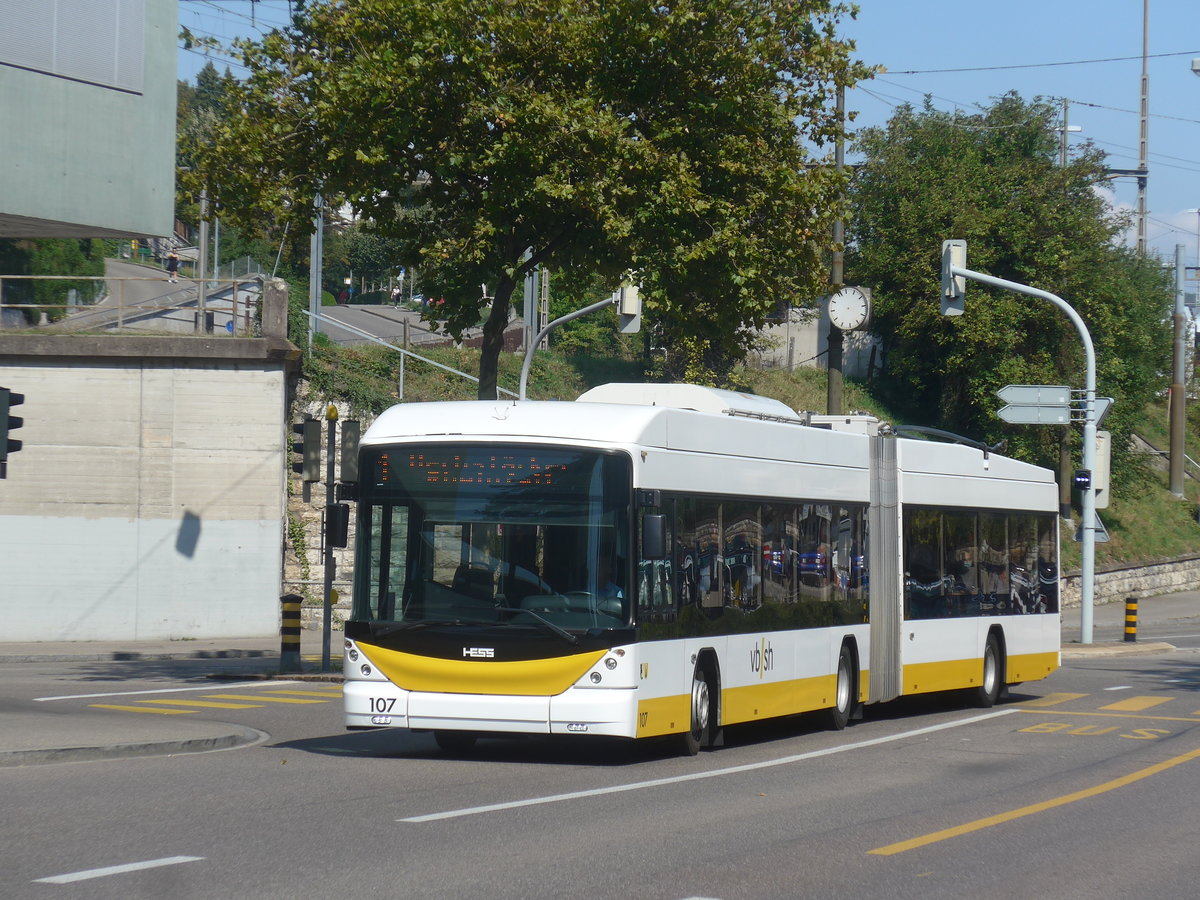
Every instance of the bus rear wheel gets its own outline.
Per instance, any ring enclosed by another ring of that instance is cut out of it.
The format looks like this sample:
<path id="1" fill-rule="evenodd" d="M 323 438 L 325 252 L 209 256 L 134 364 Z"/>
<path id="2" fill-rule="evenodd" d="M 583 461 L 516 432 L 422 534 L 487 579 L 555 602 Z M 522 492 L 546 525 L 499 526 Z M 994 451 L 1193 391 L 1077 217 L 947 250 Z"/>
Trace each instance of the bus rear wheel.
<path id="1" fill-rule="evenodd" d="M 999 642 L 994 634 L 989 634 L 984 651 L 981 684 L 973 691 L 973 698 L 976 706 L 983 708 L 992 708 L 999 698 L 1003 685 L 1003 674 L 1002 655 Z"/>
<path id="2" fill-rule="evenodd" d="M 710 733 L 712 710 L 712 691 L 706 672 L 697 667 L 693 676 L 690 703 L 690 729 L 680 736 L 679 746 L 683 754 L 689 756 L 697 755 L 702 745 L 708 741 Z"/>
<path id="3" fill-rule="evenodd" d="M 835 705 L 827 710 L 827 722 L 832 730 L 843 730 L 848 723 L 855 699 L 855 678 L 853 658 L 849 646 L 843 644 L 840 651 L 837 672 L 837 680 L 835 692 Z"/>

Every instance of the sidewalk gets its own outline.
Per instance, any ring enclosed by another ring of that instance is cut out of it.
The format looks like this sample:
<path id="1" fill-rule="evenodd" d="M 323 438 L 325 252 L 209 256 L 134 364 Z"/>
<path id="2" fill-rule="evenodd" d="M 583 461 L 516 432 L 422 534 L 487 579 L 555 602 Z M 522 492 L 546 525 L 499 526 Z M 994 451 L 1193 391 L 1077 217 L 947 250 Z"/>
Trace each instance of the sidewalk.
<path id="1" fill-rule="evenodd" d="M 270 739 L 268 734 L 237 724 L 172 715 L 132 715 L 99 710 L 65 711 L 49 703 L 0 698 L 0 767 L 144 756 L 160 756 L 248 746 Z M 213 690 L 219 690 L 225 680 L 246 681 L 265 679 L 341 682 L 342 632 L 331 633 L 330 654 L 332 673 L 319 673 L 324 634 L 319 630 L 301 631 L 302 674 L 280 673 L 280 638 L 179 641 L 104 641 L 88 642 L 0 643 L 0 663 L 109 662 L 187 660 L 212 660 Z"/>
<path id="2" fill-rule="evenodd" d="M 0 767 L 124 757 L 164 755 L 251 745 L 269 739 L 263 732 L 232 724 L 173 716 L 127 715 L 101 711 L 60 712 L 46 703 L 0 699 Z M 329 652 L 334 673 L 319 673 L 324 633 L 317 629 L 301 632 L 302 674 L 279 674 L 279 638 L 184 641 L 147 641 L 0 643 L 0 663 L 173 660 L 213 660 L 211 677 L 245 679 L 270 678 L 340 682 L 342 632 L 332 632 Z M 1121 602 L 1097 607 L 1093 615 L 1094 643 L 1080 644 L 1080 609 L 1063 611 L 1063 660 L 1168 652 L 1174 649 L 1170 644 L 1151 641 L 1127 643 L 1123 640 L 1125 608 Z M 1200 627 L 1200 590 L 1140 600 L 1139 626 L 1154 626 L 1194 620 Z"/>

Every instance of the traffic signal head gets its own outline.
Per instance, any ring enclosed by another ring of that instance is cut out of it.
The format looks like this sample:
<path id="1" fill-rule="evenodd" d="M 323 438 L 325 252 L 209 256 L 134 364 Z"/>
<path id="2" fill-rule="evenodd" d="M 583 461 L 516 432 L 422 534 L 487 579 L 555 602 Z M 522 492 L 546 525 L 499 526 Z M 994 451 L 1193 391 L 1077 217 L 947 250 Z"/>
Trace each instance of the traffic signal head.
<path id="1" fill-rule="evenodd" d="M 307 416 L 303 422 L 293 424 L 292 429 L 297 438 L 293 441 L 292 449 L 297 455 L 292 464 L 293 471 L 301 475 L 304 483 L 315 483 L 320 481 L 320 421 Z"/>
<path id="2" fill-rule="evenodd" d="M 25 395 L 12 391 L 8 388 L 0 387 L 0 462 L 6 462 L 9 454 L 20 451 L 23 445 L 22 441 L 11 437 L 11 432 L 22 427 L 24 418 L 11 414 L 11 408 L 23 404 Z"/>
<path id="3" fill-rule="evenodd" d="M 954 316 L 962 315 L 965 311 L 965 297 L 966 277 L 952 273 L 952 267 L 966 269 L 966 256 L 967 246 L 965 240 L 948 240 L 943 242 L 942 249 L 941 279 L 942 283 L 941 296 L 941 315 Z"/>

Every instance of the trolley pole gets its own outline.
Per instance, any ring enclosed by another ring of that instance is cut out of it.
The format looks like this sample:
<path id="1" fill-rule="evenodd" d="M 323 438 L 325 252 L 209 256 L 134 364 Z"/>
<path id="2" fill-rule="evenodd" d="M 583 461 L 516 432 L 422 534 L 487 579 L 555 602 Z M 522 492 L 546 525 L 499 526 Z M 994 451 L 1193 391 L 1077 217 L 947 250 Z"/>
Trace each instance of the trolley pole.
<path id="1" fill-rule="evenodd" d="M 324 562 L 323 594 L 324 598 L 321 672 L 331 672 L 331 652 L 333 585 L 335 570 L 332 541 L 328 532 L 329 513 L 336 501 L 335 488 L 336 429 L 338 414 L 335 405 L 329 404 L 326 415 L 327 427 L 326 486 L 326 511 L 323 517 L 322 539 Z"/>
<path id="2" fill-rule="evenodd" d="M 1058 296 L 1035 288 L 966 269 L 966 241 L 946 241 L 943 245 L 942 277 L 943 285 L 942 308 L 945 315 L 961 315 L 965 310 L 965 278 L 1014 292 L 1047 300 L 1064 312 L 1075 326 L 1082 340 L 1086 357 L 1082 468 L 1088 474 L 1087 483 L 1080 485 L 1082 495 L 1081 550 L 1081 644 L 1093 644 L 1094 586 L 1096 529 L 1095 486 L 1090 474 L 1094 472 L 1097 425 L 1096 388 L 1096 356 L 1089 330 L 1075 309 Z"/>

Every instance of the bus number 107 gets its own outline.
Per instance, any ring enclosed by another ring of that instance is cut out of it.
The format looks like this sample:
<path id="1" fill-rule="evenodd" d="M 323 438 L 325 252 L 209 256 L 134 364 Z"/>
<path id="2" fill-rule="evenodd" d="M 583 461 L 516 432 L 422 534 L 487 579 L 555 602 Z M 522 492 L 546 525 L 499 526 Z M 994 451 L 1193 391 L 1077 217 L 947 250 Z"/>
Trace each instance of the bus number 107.
<path id="1" fill-rule="evenodd" d="M 389 713 L 393 710 L 396 700 L 395 698 L 370 698 L 370 711 L 373 713 Z"/>

